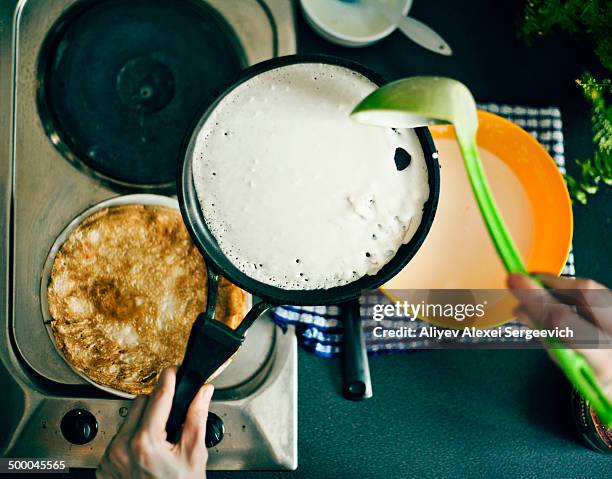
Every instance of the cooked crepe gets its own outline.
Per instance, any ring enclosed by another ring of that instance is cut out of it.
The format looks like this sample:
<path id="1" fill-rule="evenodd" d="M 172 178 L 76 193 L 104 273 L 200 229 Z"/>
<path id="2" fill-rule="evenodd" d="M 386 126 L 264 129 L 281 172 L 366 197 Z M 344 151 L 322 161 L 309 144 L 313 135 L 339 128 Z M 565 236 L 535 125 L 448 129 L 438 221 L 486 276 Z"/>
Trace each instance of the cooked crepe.
<path id="1" fill-rule="evenodd" d="M 154 386 L 162 369 L 182 362 L 193 321 L 206 307 L 207 276 L 205 263 L 190 238 L 178 211 L 161 206 L 126 205 L 104 209 L 91 215 L 72 231 L 55 258 L 48 288 L 48 304 L 52 319 L 51 324 L 58 347 L 73 366 L 96 383 L 132 394 L 148 393 Z M 245 292 L 221 277 L 216 318 L 234 329 L 244 316 Z"/>

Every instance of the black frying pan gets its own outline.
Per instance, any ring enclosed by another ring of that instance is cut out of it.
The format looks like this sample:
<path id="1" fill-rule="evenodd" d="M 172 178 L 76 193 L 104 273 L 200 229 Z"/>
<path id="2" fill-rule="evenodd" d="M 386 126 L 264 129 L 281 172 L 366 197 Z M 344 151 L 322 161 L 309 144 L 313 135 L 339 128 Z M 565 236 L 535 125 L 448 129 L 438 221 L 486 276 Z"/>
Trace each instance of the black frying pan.
<path id="1" fill-rule="evenodd" d="M 434 155 L 436 151 L 428 128 L 419 128 L 415 130 L 423 150 L 428 170 L 429 198 L 425 204 L 422 220 L 415 234 L 408 243 L 401 246 L 394 257 L 376 275 L 367 275 L 345 285 L 328 289 L 306 290 L 287 290 L 257 281 L 239 270 L 224 254 L 207 226 L 200 207 L 192 177 L 192 159 L 197 135 L 212 111 L 227 94 L 239 85 L 260 73 L 280 67 L 297 63 L 324 63 L 345 67 L 363 75 L 378 85 L 385 83 L 379 75 L 356 63 L 328 56 L 307 56 L 295 55 L 272 59 L 258 64 L 243 71 L 239 79 L 232 84 L 199 116 L 188 134 L 179 159 L 179 168 L 177 181 L 178 197 L 183 219 L 194 242 L 204 257 L 207 265 L 208 285 L 207 310 L 197 318 L 192 329 L 183 362 L 178 371 L 175 395 L 167 427 L 168 439 L 174 443 L 178 440 L 187 409 L 202 384 L 237 351 L 253 321 L 272 306 L 285 304 L 294 305 L 326 305 L 343 303 L 342 310 L 346 313 L 345 334 L 359 340 L 363 346 L 358 305 L 358 299 L 362 291 L 379 287 L 404 268 L 415 254 L 424 240 L 433 222 L 439 194 L 439 165 Z M 219 273 L 239 287 L 260 299 L 247 314 L 236 331 L 214 320 Z M 355 341 L 349 341 L 347 353 L 363 361 L 365 353 L 362 347 L 355 347 Z M 364 386 L 359 380 L 349 388 L 356 395 L 365 394 Z M 351 371 L 344 371 L 357 377 L 365 372 L 358 367 Z"/>

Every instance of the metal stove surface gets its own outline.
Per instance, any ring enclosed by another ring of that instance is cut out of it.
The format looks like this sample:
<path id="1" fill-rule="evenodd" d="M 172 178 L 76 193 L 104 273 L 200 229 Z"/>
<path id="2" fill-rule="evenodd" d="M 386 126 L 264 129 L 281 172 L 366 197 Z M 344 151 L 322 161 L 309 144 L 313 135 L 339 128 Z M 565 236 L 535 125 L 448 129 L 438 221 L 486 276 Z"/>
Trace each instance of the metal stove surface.
<path id="1" fill-rule="evenodd" d="M 90 386 L 71 369 L 53 347 L 44 325 L 40 302 L 41 276 L 49 249 L 64 227 L 81 212 L 94 204 L 122 193 L 143 191 L 107 179 L 71 157 L 71 152 L 41 118 L 37 102 L 40 87 L 39 56 L 47 34 L 67 10 L 84 0 L 4 1 L 0 6 L 0 274 L 0 353 L 2 360 L 0 387 L 6 397 L 7 410 L 0 416 L 0 453 L 7 457 L 31 457 L 65 459 L 70 467 L 95 467 L 107 444 L 123 420 L 130 402 L 112 397 Z M 215 382 L 217 389 L 211 410 L 224 420 L 226 438 L 210 452 L 209 469 L 294 469 L 297 465 L 297 355 L 294 335 L 278 332 L 272 322 L 262 318 L 250 330 L 244 346 L 232 364 Z M 207 4 L 220 12 L 238 41 L 247 64 L 253 64 L 271 57 L 295 53 L 294 17 L 290 0 L 208 0 Z M 75 408 L 86 409 L 96 417 L 100 431 L 92 441 L 83 445 L 72 444 L 63 437 L 59 424 L 66 413 Z"/>

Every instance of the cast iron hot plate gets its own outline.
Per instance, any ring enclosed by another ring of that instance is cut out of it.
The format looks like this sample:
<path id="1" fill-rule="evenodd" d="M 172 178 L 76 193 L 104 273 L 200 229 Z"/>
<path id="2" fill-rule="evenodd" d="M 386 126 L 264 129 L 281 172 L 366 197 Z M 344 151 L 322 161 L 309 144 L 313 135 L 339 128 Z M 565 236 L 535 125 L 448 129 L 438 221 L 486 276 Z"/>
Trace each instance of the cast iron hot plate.
<path id="1" fill-rule="evenodd" d="M 240 47 L 230 27 L 206 2 L 147 0 L 105 0 L 88 3 L 67 15 L 48 36 L 41 55 L 42 86 L 40 90 L 39 105 L 47 131 L 67 158 L 77 163 L 82 162 L 98 174 L 120 184 L 173 188 L 180 145 L 191 119 L 217 88 L 238 73 L 245 64 Z"/>

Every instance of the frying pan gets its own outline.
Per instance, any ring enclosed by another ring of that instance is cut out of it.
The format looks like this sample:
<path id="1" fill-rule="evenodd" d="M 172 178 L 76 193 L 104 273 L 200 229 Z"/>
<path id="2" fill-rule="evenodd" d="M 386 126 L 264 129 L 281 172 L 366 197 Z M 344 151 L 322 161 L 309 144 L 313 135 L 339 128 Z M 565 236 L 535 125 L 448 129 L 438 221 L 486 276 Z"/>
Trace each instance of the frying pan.
<path id="1" fill-rule="evenodd" d="M 168 440 L 172 442 L 178 441 L 182 425 L 189 405 L 199 389 L 209 378 L 211 374 L 238 350 L 248 329 L 254 321 L 268 309 L 277 305 L 321 305 L 344 304 L 345 320 L 345 334 L 354 335 L 362 345 L 358 300 L 362 291 L 379 287 L 403 269 L 422 244 L 433 222 L 439 195 L 439 168 L 436 151 L 428 128 L 417 128 L 415 131 L 423 151 L 428 172 L 429 197 L 425 205 L 420 225 L 411 240 L 400 247 L 392 259 L 374 275 L 366 275 L 348 284 L 327 289 L 301 290 L 289 290 L 263 283 L 250 277 L 241 271 L 225 256 L 207 225 L 201 210 L 193 180 L 193 154 L 198 134 L 212 112 L 228 93 L 246 81 L 266 71 L 298 63 L 327 64 L 343 67 L 358 72 L 377 85 L 385 83 L 378 74 L 356 63 L 341 59 L 322 55 L 312 56 L 293 55 L 273 59 L 255 65 L 243 71 L 239 78 L 211 103 L 196 120 L 187 135 L 179 159 L 177 183 L 178 198 L 182 216 L 193 241 L 207 262 L 208 285 L 207 310 L 195 320 L 190 336 L 182 365 L 178 368 L 175 394 L 167 426 Z M 258 299 L 235 331 L 214 319 L 218 279 L 220 274 Z M 344 355 L 354 355 L 352 359 L 365 360 L 365 351 L 354 343 Z M 362 378 L 350 387 L 355 395 L 364 395 L 366 381 Z M 344 373 L 364 374 L 363 367 Z"/>

